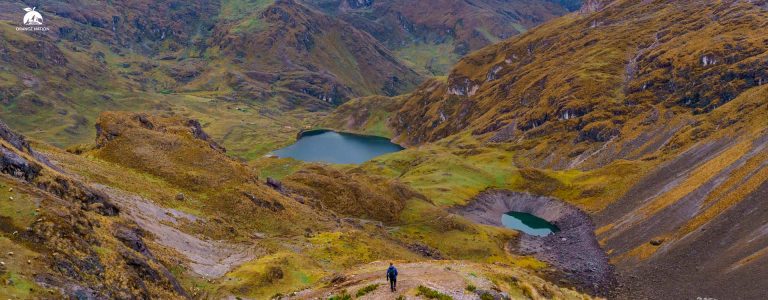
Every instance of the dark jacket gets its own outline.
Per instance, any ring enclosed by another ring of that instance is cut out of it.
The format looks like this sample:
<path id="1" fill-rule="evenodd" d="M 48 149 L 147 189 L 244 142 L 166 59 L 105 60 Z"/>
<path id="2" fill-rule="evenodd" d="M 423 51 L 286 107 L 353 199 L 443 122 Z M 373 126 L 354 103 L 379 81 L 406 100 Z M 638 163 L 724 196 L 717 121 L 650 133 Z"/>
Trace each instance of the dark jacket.
<path id="1" fill-rule="evenodd" d="M 394 266 L 390 266 L 387 270 L 386 274 L 387 280 L 396 280 L 398 273 L 397 269 Z"/>

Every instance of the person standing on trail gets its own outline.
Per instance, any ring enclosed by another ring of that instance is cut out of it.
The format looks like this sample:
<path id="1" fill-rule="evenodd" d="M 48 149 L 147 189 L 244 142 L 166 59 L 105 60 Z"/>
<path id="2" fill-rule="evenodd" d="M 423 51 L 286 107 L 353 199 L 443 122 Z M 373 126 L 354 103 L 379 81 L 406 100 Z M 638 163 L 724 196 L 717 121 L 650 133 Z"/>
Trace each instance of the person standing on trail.
<path id="1" fill-rule="evenodd" d="M 397 281 L 398 272 L 393 263 L 390 263 L 390 265 L 386 273 L 386 277 L 390 284 L 391 291 L 394 292 L 396 291 L 396 287 Z"/>

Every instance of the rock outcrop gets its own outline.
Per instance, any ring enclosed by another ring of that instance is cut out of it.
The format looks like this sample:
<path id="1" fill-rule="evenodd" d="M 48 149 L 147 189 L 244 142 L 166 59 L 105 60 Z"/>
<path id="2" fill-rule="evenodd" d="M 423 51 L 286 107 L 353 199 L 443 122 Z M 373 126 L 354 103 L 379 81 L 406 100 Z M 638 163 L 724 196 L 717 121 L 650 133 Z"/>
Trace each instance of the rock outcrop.
<path id="1" fill-rule="evenodd" d="M 109 200 L 107 196 L 94 191 L 81 182 L 70 177 L 54 166 L 42 155 L 34 151 L 24 137 L 12 131 L 0 120 L 0 172 L 15 177 L 64 199 L 82 204 L 87 209 L 95 210 L 106 216 L 115 216 L 120 211 Z"/>
<path id="2" fill-rule="evenodd" d="M 587 15 L 601 11 L 603 9 L 612 2 L 614 1 L 612 0 L 586 0 L 582 5 L 579 11 L 579 13 L 583 15 Z"/>
<path id="3" fill-rule="evenodd" d="M 120 221 L 119 210 L 106 195 L 53 166 L 43 155 L 35 152 L 24 137 L 13 132 L 4 123 L 0 122 L 0 169 L 3 185 L 10 184 L 18 189 L 9 188 L 23 199 L 10 198 L 14 207 L 25 207 L 23 198 L 32 196 L 37 198 L 34 211 L 35 219 L 22 226 L 24 218 L 11 218 L 0 215 L 0 234 L 6 237 L 4 245 L 25 245 L 24 253 L 17 254 L 28 257 L 26 270 L 18 270 L 19 264 L 13 264 L 14 277 L 23 274 L 38 286 L 50 290 L 46 297 L 87 299 L 164 297 L 181 298 L 189 297 L 184 289 L 169 271 L 156 260 L 137 233 L 120 226 L 114 236 L 100 232 L 100 226 Z M 117 241 L 123 242 L 127 247 L 117 249 L 121 256 L 106 258 L 99 255 L 92 246 L 108 247 Z M 108 285 L 102 283 L 106 279 L 113 283 Z M 31 293 L 35 289 L 30 289 L 25 293 Z M 15 285 L 11 280 L 7 285 Z M 15 255 L 11 251 L 6 255 Z"/>

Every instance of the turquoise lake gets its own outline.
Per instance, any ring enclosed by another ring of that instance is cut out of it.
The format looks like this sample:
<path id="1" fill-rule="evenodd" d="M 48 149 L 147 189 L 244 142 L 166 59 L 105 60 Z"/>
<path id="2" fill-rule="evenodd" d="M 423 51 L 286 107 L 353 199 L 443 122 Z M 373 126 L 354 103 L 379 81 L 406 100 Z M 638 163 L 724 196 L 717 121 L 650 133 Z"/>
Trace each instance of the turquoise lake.
<path id="1" fill-rule="evenodd" d="M 403 150 L 404 148 L 391 142 L 387 138 L 335 132 L 333 131 L 310 131 L 302 134 L 298 140 L 293 144 L 282 149 L 274 151 L 273 154 L 279 157 L 288 158 L 292 158 L 303 161 L 312 162 L 322 162 L 336 164 L 360 164 L 378 156 Z"/>
<path id="2" fill-rule="evenodd" d="M 530 235 L 539 236 L 546 236 L 555 232 L 559 231 L 559 228 L 543 219 L 529 213 L 515 212 L 508 212 L 502 216 L 502 223 L 505 227 L 521 231 Z"/>

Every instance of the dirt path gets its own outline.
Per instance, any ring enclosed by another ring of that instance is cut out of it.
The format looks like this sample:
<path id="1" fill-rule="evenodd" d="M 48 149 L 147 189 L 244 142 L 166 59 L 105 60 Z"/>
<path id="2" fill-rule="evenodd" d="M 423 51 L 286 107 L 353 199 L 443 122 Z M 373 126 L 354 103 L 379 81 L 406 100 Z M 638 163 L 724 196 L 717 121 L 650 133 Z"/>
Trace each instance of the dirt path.
<path id="1" fill-rule="evenodd" d="M 388 262 L 375 262 L 361 266 L 357 269 L 339 276 L 325 287 L 300 292 L 288 299 L 326 299 L 345 290 L 354 296 L 361 288 L 374 284 L 380 284 L 376 290 L 356 299 L 396 299 L 401 296 L 405 299 L 426 299 L 418 295 L 418 286 L 424 286 L 449 296 L 457 300 L 481 299 L 479 295 L 486 291 L 498 297 L 503 295 L 515 299 L 541 299 L 555 297 L 562 299 L 590 299 L 572 290 L 558 288 L 518 268 L 474 263 L 463 261 L 428 261 L 412 263 L 394 263 L 399 271 L 397 292 L 391 292 L 385 278 L 385 272 L 388 266 Z M 515 278 L 514 286 L 521 289 L 498 286 L 491 280 L 491 276 L 503 278 Z M 466 291 L 468 284 L 476 287 L 477 292 Z M 546 293 L 551 297 L 541 297 Z"/>

